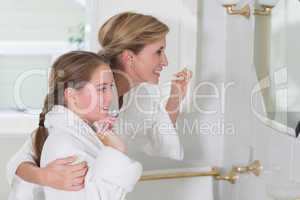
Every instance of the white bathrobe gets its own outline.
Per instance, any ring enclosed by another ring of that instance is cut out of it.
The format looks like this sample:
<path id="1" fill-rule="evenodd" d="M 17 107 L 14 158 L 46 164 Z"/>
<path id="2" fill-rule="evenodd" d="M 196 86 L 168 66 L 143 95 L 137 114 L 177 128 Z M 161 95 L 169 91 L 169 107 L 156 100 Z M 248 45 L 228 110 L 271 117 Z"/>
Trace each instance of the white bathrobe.
<path id="1" fill-rule="evenodd" d="M 177 131 L 166 110 L 160 92 L 159 86 L 154 84 L 143 83 L 133 88 L 123 96 L 123 104 L 117 121 L 115 125 L 116 132 L 121 134 L 121 136 L 128 146 L 128 154 L 133 156 L 135 152 L 143 152 L 150 156 L 154 156 L 168 158 L 176 160 L 182 160 L 184 156 L 184 152 Z M 118 102 L 114 102 L 113 108 L 118 110 Z"/>
<path id="2" fill-rule="evenodd" d="M 95 133 L 85 122 L 72 112 L 63 106 L 56 106 L 47 114 L 45 123 L 49 132 L 49 136 L 46 141 L 42 152 L 41 167 L 45 166 L 53 160 L 64 157 L 74 155 L 78 156 L 80 161 L 87 161 L 89 169 L 85 179 L 85 188 L 77 192 L 63 191 L 47 187 L 43 187 L 45 198 L 47 200 L 65 199 L 72 200 L 120 200 L 125 198 L 126 193 L 132 191 L 140 177 L 142 172 L 142 166 L 137 162 L 132 160 L 121 152 L 110 147 L 104 146 L 95 134 Z M 18 185 L 16 189 L 17 195 L 11 194 L 10 198 L 13 199 L 15 197 L 24 200 L 32 198 L 34 199 L 43 198 L 43 192 L 34 185 L 26 187 L 26 184 L 16 181 Z M 34 190 L 35 193 L 29 192 Z"/>
<path id="3" fill-rule="evenodd" d="M 151 156 L 155 156 L 169 158 L 177 160 L 182 160 L 184 155 L 183 148 L 181 144 L 176 130 L 162 102 L 158 85 L 144 83 L 132 89 L 123 96 L 123 106 L 115 126 L 115 132 L 120 135 L 127 145 L 129 150 L 128 154 L 131 158 L 134 153 L 139 151 Z M 30 137 L 23 146 L 10 160 L 7 165 L 7 177 L 11 187 L 13 180 L 17 180 L 21 181 L 21 179 L 15 175 L 17 167 L 23 162 L 26 161 L 35 162 L 32 158 L 33 155 L 31 142 L 32 138 Z M 112 109 L 118 110 L 118 102 L 116 98 Z M 17 190 L 13 186 L 11 190 Z M 27 185 L 31 185 L 30 183 L 26 183 Z"/>

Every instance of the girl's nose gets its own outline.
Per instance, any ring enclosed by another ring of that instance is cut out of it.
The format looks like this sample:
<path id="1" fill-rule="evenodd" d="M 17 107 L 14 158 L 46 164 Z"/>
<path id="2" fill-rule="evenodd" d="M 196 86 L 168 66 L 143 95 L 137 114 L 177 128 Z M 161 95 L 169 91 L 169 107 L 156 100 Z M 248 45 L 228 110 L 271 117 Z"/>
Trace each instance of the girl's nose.
<path id="1" fill-rule="evenodd" d="M 106 105 L 110 105 L 112 101 L 113 97 L 113 93 L 110 89 L 109 92 L 106 93 L 104 97 L 104 104 Z"/>

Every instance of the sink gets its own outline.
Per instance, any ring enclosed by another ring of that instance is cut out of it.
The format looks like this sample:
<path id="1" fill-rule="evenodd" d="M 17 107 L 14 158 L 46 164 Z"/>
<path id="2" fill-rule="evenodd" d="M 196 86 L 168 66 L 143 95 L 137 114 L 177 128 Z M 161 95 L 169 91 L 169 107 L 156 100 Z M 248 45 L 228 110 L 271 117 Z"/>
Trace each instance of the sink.
<path id="1" fill-rule="evenodd" d="M 269 196 L 270 197 L 275 200 L 300 200 L 300 183 L 289 183 L 291 184 L 277 185 L 268 185 L 267 188 L 267 192 Z"/>

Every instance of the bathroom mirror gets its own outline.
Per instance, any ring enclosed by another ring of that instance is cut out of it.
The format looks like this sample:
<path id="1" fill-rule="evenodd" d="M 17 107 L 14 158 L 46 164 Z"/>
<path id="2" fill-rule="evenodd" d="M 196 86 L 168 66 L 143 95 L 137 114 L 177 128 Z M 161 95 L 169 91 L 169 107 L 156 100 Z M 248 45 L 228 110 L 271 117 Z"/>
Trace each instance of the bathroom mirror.
<path id="1" fill-rule="evenodd" d="M 300 43 L 299 39 L 300 33 L 300 0 L 279 0 L 278 4 L 272 9 L 272 15 L 264 16 L 255 15 L 254 58 L 254 66 L 255 66 L 262 93 L 267 121 L 269 125 L 283 133 L 296 137 L 295 130 L 300 119 L 300 78 L 298 77 L 300 73 L 300 58 L 299 54 L 300 50 Z"/>
<path id="2" fill-rule="evenodd" d="M 47 74 L 52 63 L 58 56 L 67 51 L 85 48 L 86 38 L 85 30 L 86 24 L 86 8 L 85 1 L 79 0 L 62 0 L 47 1 L 42 3 L 37 0 L 18 1 L 14 0 L 2 0 L 0 8 L 1 23 L 0 39 L 0 113 L 10 112 L 11 113 L 21 114 L 29 111 L 41 109 L 44 97 L 47 91 Z M 42 87 L 31 89 L 33 85 L 39 85 Z"/>

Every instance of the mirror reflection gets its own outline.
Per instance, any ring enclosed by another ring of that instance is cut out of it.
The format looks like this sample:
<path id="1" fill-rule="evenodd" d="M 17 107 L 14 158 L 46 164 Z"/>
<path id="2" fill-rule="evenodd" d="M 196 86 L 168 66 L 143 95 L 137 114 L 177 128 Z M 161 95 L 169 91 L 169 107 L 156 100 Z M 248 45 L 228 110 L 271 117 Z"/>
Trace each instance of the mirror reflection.
<path id="1" fill-rule="evenodd" d="M 276 6 L 272 10 L 272 14 L 268 16 L 255 16 L 255 33 L 254 56 L 254 61 L 256 68 L 258 78 L 260 81 L 265 80 L 269 80 L 269 87 L 268 87 L 262 91 L 266 110 L 269 119 L 289 127 L 295 130 L 300 119 L 300 106 L 299 102 L 300 92 L 300 79 L 298 78 L 300 61 L 299 56 L 300 45 L 299 41 L 300 29 L 300 2 L 296 0 L 280 0 Z"/>

